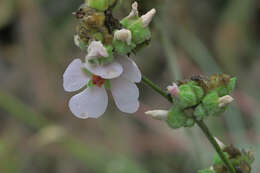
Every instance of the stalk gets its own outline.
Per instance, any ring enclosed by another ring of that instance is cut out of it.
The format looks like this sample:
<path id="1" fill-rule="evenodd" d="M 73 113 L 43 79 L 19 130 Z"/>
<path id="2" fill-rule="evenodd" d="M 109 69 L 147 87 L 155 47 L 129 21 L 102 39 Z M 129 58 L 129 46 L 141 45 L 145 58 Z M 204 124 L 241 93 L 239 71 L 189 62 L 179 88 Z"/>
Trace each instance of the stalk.
<path id="1" fill-rule="evenodd" d="M 235 169 L 234 168 L 221 149 L 221 148 L 218 144 L 214 137 L 207 126 L 204 122 L 205 121 L 199 121 L 194 118 L 194 119 L 196 123 L 205 135 L 218 154 L 221 159 L 228 169 L 230 173 L 236 173 Z M 142 82 L 144 83 L 156 92 L 166 99 L 170 102 L 172 103 L 173 101 L 171 97 L 167 92 L 163 90 L 146 77 L 144 76 L 142 76 Z"/>

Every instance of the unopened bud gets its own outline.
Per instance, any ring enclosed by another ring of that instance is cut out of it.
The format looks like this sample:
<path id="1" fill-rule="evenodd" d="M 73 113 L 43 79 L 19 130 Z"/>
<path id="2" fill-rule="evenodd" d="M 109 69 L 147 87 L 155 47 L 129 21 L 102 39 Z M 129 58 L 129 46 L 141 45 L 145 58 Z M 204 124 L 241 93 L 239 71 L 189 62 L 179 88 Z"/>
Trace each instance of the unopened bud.
<path id="1" fill-rule="evenodd" d="M 227 96 L 220 97 L 218 101 L 219 103 L 219 107 L 221 108 L 226 106 L 231 103 L 234 99 L 229 95 L 225 95 Z"/>
<path id="2" fill-rule="evenodd" d="M 214 138 L 219 146 L 220 146 L 221 149 L 223 149 L 227 146 L 222 142 L 216 137 L 214 137 Z"/>
<path id="3" fill-rule="evenodd" d="M 79 35 L 78 37 L 78 35 L 74 35 L 74 42 L 76 46 L 80 47 Z"/>
<path id="4" fill-rule="evenodd" d="M 139 15 L 138 8 L 138 3 L 136 2 L 135 1 L 132 5 L 132 9 L 130 13 L 127 17 L 129 19 L 133 17 L 135 17 Z"/>
<path id="5" fill-rule="evenodd" d="M 153 9 L 151 10 L 145 14 L 146 15 L 141 16 L 142 23 L 144 27 L 147 27 L 151 22 L 153 18 L 156 13 L 156 11 L 157 10 Z"/>
<path id="6" fill-rule="evenodd" d="M 129 45 L 131 44 L 132 36 L 132 34 L 130 30 L 125 29 L 121 29 L 121 30 L 116 31 L 114 35 L 114 37 L 117 41 L 118 40 L 125 42 Z"/>
<path id="7" fill-rule="evenodd" d="M 145 114 L 150 116 L 154 119 L 159 120 L 167 120 L 168 116 L 168 111 L 164 110 L 151 110 L 153 111 L 149 111 L 145 112 Z"/>
<path id="8" fill-rule="evenodd" d="M 168 93 L 171 94 L 172 97 L 178 97 L 179 89 L 177 84 L 175 83 L 173 83 L 173 84 L 167 87 Z"/>

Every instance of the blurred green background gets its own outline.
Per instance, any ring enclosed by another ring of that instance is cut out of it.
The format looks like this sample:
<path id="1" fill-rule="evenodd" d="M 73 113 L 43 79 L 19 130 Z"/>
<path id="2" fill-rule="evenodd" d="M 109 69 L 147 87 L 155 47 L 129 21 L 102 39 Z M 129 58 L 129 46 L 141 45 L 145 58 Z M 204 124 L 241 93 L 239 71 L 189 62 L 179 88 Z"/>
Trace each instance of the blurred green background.
<path id="1" fill-rule="evenodd" d="M 69 63 L 76 57 L 84 57 L 83 53 L 73 44 L 73 35 L 75 31 L 76 20 L 71 14 L 84 0 L 0 0 L 0 173 L 140 173 L 194 173 L 199 169 L 210 167 L 214 151 L 198 128 L 174 130 L 169 129 L 165 123 L 153 120 L 144 115 L 145 110 L 169 108 L 169 103 L 144 85 L 139 85 L 141 93 L 141 109 L 134 115 L 125 115 L 118 111 L 111 99 L 108 111 L 98 120 L 89 119 L 81 120 L 74 117 L 69 110 L 67 105 L 68 101 L 73 94 L 64 92 L 62 86 L 62 75 Z M 156 8 L 158 12 L 152 25 L 153 38 L 150 46 L 133 56 L 143 73 L 164 88 L 174 80 L 189 77 L 193 74 L 212 74 L 218 72 L 223 72 L 234 75 L 238 78 L 238 86 L 234 93 L 236 101 L 223 117 L 206 121 L 212 132 L 219 138 L 227 143 L 231 143 L 239 147 L 254 148 L 256 160 L 254 166 L 253 173 L 258 173 L 260 169 L 260 136 L 260 91 L 260 0 L 139 0 L 140 12 L 143 13 L 152 8 Z M 119 18 L 126 16 L 130 10 L 131 0 L 123 0 L 121 8 L 116 11 L 115 15 Z"/>

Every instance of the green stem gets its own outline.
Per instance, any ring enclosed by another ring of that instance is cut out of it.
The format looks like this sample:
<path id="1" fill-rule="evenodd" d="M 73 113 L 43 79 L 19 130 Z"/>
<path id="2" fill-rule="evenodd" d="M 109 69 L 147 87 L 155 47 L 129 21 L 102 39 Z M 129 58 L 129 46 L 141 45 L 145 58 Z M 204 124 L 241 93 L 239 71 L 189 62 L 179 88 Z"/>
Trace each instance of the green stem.
<path id="1" fill-rule="evenodd" d="M 195 119 L 196 124 L 198 125 L 205 135 L 216 151 L 221 159 L 228 169 L 230 173 L 236 173 L 235 169 L 226 157 L 215 139 L 209 130 L 206 124 L 202 121 L 198 121 Z M 163 90 L 146 77 L 144 76 L 142 76 L 142 82 L 149 86 L 150 87 L 155 91 L 165 98 L 170 102 L 172 103 L 173 101 L 171 97 L 167 92 Z"/>
<path id="2" fill-rule="evenodd" d="M 143 75 L 142 76 L 142 82 L 146 84 L 146 85 L 150 87 L 155 91 L 165 98 L 170 102 L 172 102 L 172 98 L 171 97 L 167 92 L 163 90 L 159 87 L 146 77 Z"/>
<path id="3" fill-rule="evenodd" d="M 236 173 L 235 169 L 234 168 L 227 158 L 218 144 L 215 139 L 210 132 L 206 124 L 202 121 L 197 121 L 195 118 L 195 121 L 200 128 L 208 139 L 215 149 L 221 159 L 225 164 L 230 172 L 232 173 Z"/>

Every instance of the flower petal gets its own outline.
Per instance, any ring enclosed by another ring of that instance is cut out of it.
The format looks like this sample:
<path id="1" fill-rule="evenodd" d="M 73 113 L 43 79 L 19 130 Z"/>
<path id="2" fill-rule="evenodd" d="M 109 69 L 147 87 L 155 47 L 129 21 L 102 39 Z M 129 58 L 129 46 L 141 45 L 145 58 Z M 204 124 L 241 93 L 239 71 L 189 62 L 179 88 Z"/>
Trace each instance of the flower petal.
<path id="1" fill-rule="evenodd" d="M 93 64 L 85 63 L 85 67 L 92 73 L 105 79 L 111 79 L 115 78 L 119 76 L 123 73 L 123 69 L 122 65 L 117 62 L 111 62 L 111 63 L 103 65 L 97 65 Z"/>
<path id="2" fill-rule="evenodd" d="M 78 94 L 72 97 L 69 102 L 69 106 L 72 113 L 77 117 L 82 119 L 91 118 L 97 118 L 101 116 L 105 111 L 107 107 L 108 103 L 108 97 L 106 91 L 104 87 L 99 87 L 93 86 L 93 87 L 85 89 L 85 90 Z"/>
<path id="3" fill-rule="evenodd" d="M 138 99 L 139 95 L 139 91 L 136 85 L 123 77 L 118 78 L 110 80 L 111 86 L 111 91 L 114 98 L 116 104 L 120 111 L 127 113 L 134 113 L 138 110 L 139 106 L 139 102 Z"/>
<path id="4" fill-rule="evenodd" d="M 88 82 L 90 78 L 82 71 L 83 64 L 80 59 L 76 59 L 72 61 L 72 62 L 67 68 L 63 75 L 63 86 L 65 91 L 71 92 L 76 91 L 80 89 L 85 86 Z"/>
<path id="5" fill-rule="evenodd" d="M 109 55 L 106 49 L 101 42 L 102 41 L 92 41 L 89 46 L 88 49 L 88 56 L 87 54 L 86 59 L 90 59 L 104 57 L 108 57 Z"/>
<path id="6" fill-rule="evenodd" d="M 133 82 L 138 83 L 140 82 L 142 77 L 141 74 L 141 73 L 138 67 L 135 62 L 132 59 L 125 57 L 121 58 L 118 58 L 118 62 L 123 66 L 124 71 L 122 75 L 122 76 L 126 77 L 129 81 Z"/>

